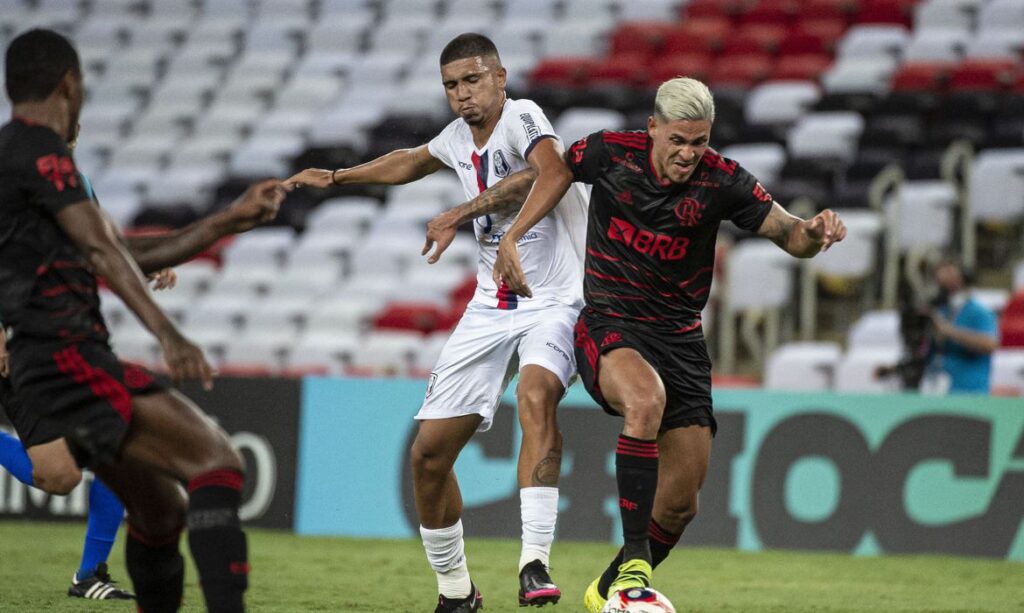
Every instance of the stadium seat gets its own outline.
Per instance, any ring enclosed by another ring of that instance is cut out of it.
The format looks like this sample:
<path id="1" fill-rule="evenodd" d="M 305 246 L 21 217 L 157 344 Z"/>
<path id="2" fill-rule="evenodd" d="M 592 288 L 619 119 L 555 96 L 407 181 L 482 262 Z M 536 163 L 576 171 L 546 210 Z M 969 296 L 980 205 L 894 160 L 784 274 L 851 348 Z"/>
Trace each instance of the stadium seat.
<path id="1" fill-rule="evenodd" d="M 604 37 L 612 27 L 612 22 L 602 20 L 578 22 L 564 20 L 554 24 L 544 33 L 543 40 L 544 53 L 551 56 L 596 56 L 604 52 Z"/>
<path id="2" fill-rule="evenodd" d="M 641 63 L 645 62 L 659 53 L 663 46 L 666 34 L 674 28 L 674 23 L 655 21 L 653 22 L 629 22 L 621 23 L 610 35 L 610 53 L 614 56 L 624 55 L 642 58 Z"/>
<path id="3" fill-rule="evenodd" d="M 803 55 L 789 55 L 779 58 L 772 72 L 770 79 L 778 81 L 817 81 L 832 63 L 832 57 L 827 54 L 807 54 Z"/>
<path id="4" fill-rule="evenodd" d="M 1018 222 L 1024 215 L 1024 149 L 981 151 L 974 160 L 969 195 L 971 209 L 976 220 L 985 223 L 995 223 Z"/>
<path id="5" fill-rule="evenodd" d="M 909 42 L 910 38 L 907 28 L 894 24 L 869 24 L 867 25 L 855 25 L 848 30 L 840 42 L 838 48 L 838 55 L 842 58 L 889 56 L 895 57 L 901 55 L 904 48 Z"/>
<path id="6" fill-rule="evenodd" d="M 675 0 L 646 0 L 643 2 L 623 2 L 618 4 L 618 19 L 634 21 L 637 20 L 653 20 L 670 21 L 674 20 L 677 15 L 677 8 L 680 3 Z"/>
<path id="7" fill-rule="evenodd" d="M 1024 5 L 1014 0 L 992 0 L 980 8 L 977 23 L 979 31 L 983 33 L 990 30 L 1005 29 L 1014 29 L 1019 32 L 1024 30 Z"/>
<path id="8" fill-rule="evenodd" d="M 708 75 L 708 85 L 714 87 L 726 87 L 749 88 L 766 79 L 772 70 L 772 58 L 765 54 L 751 54 L 749 55 L 729 55 L 722 57 L 716 61 Z"/>
<path id="9" fill-rule="evenodd" d="M 784 147 L 777 143 L 752 143 L 750 144 L 735 144 L 724 147 L 719 151 L 723 156 L 736 161 L 770 189 L 778 180 L 780 172 L 786 160 L 786 152 Z"/>
<path id="10" fill-rule="evenodd" d="M 842 353 L 840 346 L 836 343 L 811 342 L 803 343 L 787 343 L 774 350 L 768 359 L 765 370 L 764 387 L 770 390 L 801 391 L 825 391 L 831 389 L 836 366 L 840 360 Z"/>
<path id="11" fill-rule="evenodd" d="M 957 195 L 953 186 L 945 181 L 907 181 L 901 186 L 902 208 L 897 219 L 892 199 L 887 199 L 885 204 L 887 223 L 890 229 L 899 227 L 898 242 L 901 250 L 905 251 L 916 247 L 933 246 L 943 249 L 949 247 L 953 238 L 954 224 L 954 217 Z M 928 224 L 922 224 L 921 219 L 928 219 Z"/>
<path id="12" fill-rule="evenodd" d="M 713 55 L 709 53 L 678 53 L 659 58 L 651 65 L 647 84 L 649 88 L 657 88 L 661 83 L 678 76 L 687 76 L 701 80 L 706 80 L 709 71 L 713 63 Z"/>
<path id="13" fill-rule="evenodd" d="M 915 91 L 936 92 L 944 90 L 951 72 L 954 66 L 953 62 L 918 62 L 914 63 L 906 63 L 900 66 L 892 77 L 892 89 L 896 91 Z"/>
<path id="14" fill-rule="evenodd" d="M 851 349 L 844 355 L 837 365 L 835 371 L 835 388 L 836 392 L 859 393 L 891 393 L 899 390 L 898 383 L 891 378 L 879 378 L 874 375 L 878 367 L 886 367 L 895 365 L 901 358 L 900 350 L 895 348 L 863 347 Z"/>
<path id="15" fill-rule="evenodd" d="M 1024 396 L 1024 350 L 1018 349 L 1000 349 L 993 353 L 992 368 L 990 378 L 991 394 L 1001 396 Z"/>
<path id="16" fill-rule="evenodd" d="M 899 24 L 910 28 L 912 20 L 912 7 L 918 0 L 863 0 L 860 10 L 855 18 L 855 22 L 866 24 Z"/>
<path id="17" fill-rule="evenodd" d="M 595 108 L 571 108 L 560 115 L 554 125 L 555 131 L 562 139 L 566 147 L 594 132 L 602 130 L 609 130 L 613 131 L 626 128 L 625 119 L 622 114 L 611 110 Z"/>
<path id="18" fill-rule="evenodd" d="M 1024 48 L 1024 29 L 1010 29 L 989 30 L 979 31 L 967 44 L 965 51 L 965 57 L 971 59 L 1000 59 L 1013 60 L 1019 58 Z"/>
<path id="19" fill-rule="evenodd" d="M 728 18 L 694 18 L 688 19 L 671 30 L 665 33 L 662 51 L 663 55 L 709 53 L 719 51 L 729 37 L 732 26 Z"/>
<path id="20" fill-rule="evenodd" d="M 797 157 L 837 159 L 847 161 L 854 157 L 857 141 L 864 127 L 864 119 L 860 114 L 852 111 L 844 111 L 812 113 L 801 118 L 790 131 L 787 139 L 789 151 Z"/>
<path id="21" fill-rule="evenodd" d="M 1008 88 L 1013 82 L 1014 77 L 1018 71 L 1018 64 L 1011 59 L 1005 60 L 966 60 L 953 69 L 949 81 L 949 89 L 953 91 L 962 90 L 968 90 L 999 91 Z"/>
<path id="22" fill-rule="evenodd" d="M 702 18 L 722 18 L 733 19 L 746 9 L 749 4 L 746 0 L 693 0 L 682 7 L 685 18 L 689 19 Z"/>
<path id="23" fill-rule="evenodd" d="M 346 370 L 349 374 L 357 376 L 408 376 L 413 364 L 415 356 L 423 342 L 423 335 L 416 332 L 393 330 L 370 331 L 352 354 L 351 362 Z"/>
<path id="24" fill-rule="evenodd" d="M 888 91 L 891 78 L 896 69 L 897 62 L 892 56 L 877 56 L 875 57 L 864 57 L 844 58 L 835 63 L 825 71 L 821 77 L 821 82 L 825 91 L 832 94 L 850 94 L 855 93 L 876 94 L 882 94 Z"/>
<path id="25" fill-rule="evenodd" d="M 816 272 L 833 277 L 848 279 L 865 279 L 878 273 L 879 258 L 877 254 L 879 238 L 883 230 L 883 221 L 880 215 L 870 210 L 836 210 L 846 225 L 848 233 L 841 248 L 831 249 L 816 256 L 811 263 Z"/>
<path id="26" fill-rule="evenodd" d="M 373 327 L 379 330 L 386 329 L 415 331 L 426 334 L 435 331 L 446 317 L 445 311 L 433 303 L 396 302 L 387 304 L 374 318 Z"/>
<path id="27" fill-rule="evenodd" d="M 346 367 L 362 341 L 359 335 L 353 332 L 335 331 L 326 332 L 321 330 L 313 331 L 307 330 L 287 354 L 285 361 L 285 373 L 294 376 L 323 375 L 339 376 L 346 374 Z"/>
<path id="28" fill-rule="evenodd" d="M 849 350 L 864 348 L 898 349 L 901 342 L 899 313 L 893 310 L 880 310 L 865 312 L 850 328 L 847 334 L 846 345 Z"/>
<path id="29" fill-rule="evenodd" d="M 914 9 L 914 27 L 919 30 L 923 29 L 944 28 L 967 30 L 972 29 L 974 24 L 974 16 L 978 2 L 959 0 L 936 0 L 920 2 Z"/>
<path id="30" fill-rule="evenodd" d="M 965 30 L 951 29 L 930 29 L 928 30 L 918 30 L 904 49 L 903 60 L 909 62 L 955 62 L 961 60 L 972 34 Z"/>

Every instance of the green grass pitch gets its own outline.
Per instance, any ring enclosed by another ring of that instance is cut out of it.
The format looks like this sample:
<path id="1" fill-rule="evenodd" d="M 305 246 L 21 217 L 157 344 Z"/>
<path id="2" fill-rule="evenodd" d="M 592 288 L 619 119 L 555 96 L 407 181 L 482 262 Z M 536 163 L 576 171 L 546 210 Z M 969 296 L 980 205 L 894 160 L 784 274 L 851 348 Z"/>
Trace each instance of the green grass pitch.
<path id="1" fill-rule="evenodd" d="M 1024 611 L 1024 563 L 930 556 L 863 558 L 831 554 L 785 553 L 753 553 L 680 547 L 655 573 L 655 586 L 670 597 L 680 612 L 797 612 Z M 251 587 L 247 598 L 250 612 L 303 612 L 307 611 L 431 613 L 435 604 L 435 582 L 418 541 L 386 541 L 301 537 L 283 532 L 250 529 Z M 80 524 L 51 524 L 0 521 L 0 612 L 135 611 L 129 603 L 73 600 L 64 594 L 78 561 L 84 526 Z M 484 594 L 485 611 L 493 613 L 516 611 L 518 541 L 471 539 L 466 543 L 471 573 Z M 552 574 L 563 590 L 563 603 L 541 609 L 552 613 L 582 610 L 582 591 L 615 551 L 607 544 L 555 542 Z M 194 568 L 188 566 L 184 611 L 203 611 Z M 120 535 L 109 564 L 115 579 L 128 582 L 123 559 L 123 543 Z"/>

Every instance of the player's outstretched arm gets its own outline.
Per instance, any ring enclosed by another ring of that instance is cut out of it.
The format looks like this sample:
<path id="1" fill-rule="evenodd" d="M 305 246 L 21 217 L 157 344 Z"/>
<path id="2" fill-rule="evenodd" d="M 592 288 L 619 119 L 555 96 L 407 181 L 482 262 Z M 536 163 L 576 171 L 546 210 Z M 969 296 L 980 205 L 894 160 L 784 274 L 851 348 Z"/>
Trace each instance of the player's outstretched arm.
<path id="1" fill-rule="evenodd" d="M 123 240 L 133 258 L 144 273 L 151 274 L 187 261 L 211 246 L 223 237 L 244 232 L 274 219 L 286 194 L 283 184 L 275 179 L 253 184 L 227 209 L 204 218 L 182 229 L 151 236 L 125 237 Z"/>
<path id="2" fill-rule="evenodd" d="M 56 220 L 67 235 L 72 239 L 96 272 L 157 338 L 161 344 L 171 375 L 174 379 L 199 378 L 208 390 L 212 386 L 212 370 L 201 350 L 183 337 L 179 331 L 153 300 L 147 289 L 141 272 L 120 241 L 115 229 L 91 202 L 84 200 L 61 209 L 56 215 Z"/>
<path id="3" fill-rule="evenodd" d="M 573 181 L 573 175 L 564 161 L 562 147 L 556 139 L 546 138 L 535 145 L 530 155 L 528 161 L 532 169 L 537 173 L 537 177 L 517 218 L 499 243 L 497 257 L 492 277 L 499 286 L 504 281 L 512 292 L 523 296 L 532 297 L 532 293 L 526 282 L 518 256 L 517 243 L 521 237 L 556 207 Z"/>
<path id="4" fill-rule="evenodd" d="M 506 215 L 521 209 L 537 177 L 537 172 L 531 168 L 527 168 L 503 179 L 471 200 L 439 214 L 427 224 L 426 242 L 421 254 L 426 256 L 433 245 L 437 244 L 435 251 L 428 259 L 428 263 L 435 264 L 453 240 L 458 227 L 462 224 L 479 217 L 490 214 L 499 214 Z"/>
<path id="5" fill-rule="evenodd" d="M 809 220 L 804 220 L 789 213 L 779 203 L 774 202 L 771 210 L 758 229 L 758 235 L 768 238 L 791 255 L 801 258 L 810 258 L 827 249 L 834 243 L 841 241 L 846 235 L 846 227 L 836 213 L 827 209 L 819 213 Z"/>
<path id="6" fill-rule="evenodd" d="M 346 184 L 384 184 L 393 185 L 409 183 L 439 170 L 444 167 L 443 163 L 429 153 L 427 144 L 415 148 L 396 150 L 368 162 L 351 168 L 330 170 L 313 168 L 304 170 L 292 176 L 284 182 L 288 190 L 304 186 L 322 188 Z"/>

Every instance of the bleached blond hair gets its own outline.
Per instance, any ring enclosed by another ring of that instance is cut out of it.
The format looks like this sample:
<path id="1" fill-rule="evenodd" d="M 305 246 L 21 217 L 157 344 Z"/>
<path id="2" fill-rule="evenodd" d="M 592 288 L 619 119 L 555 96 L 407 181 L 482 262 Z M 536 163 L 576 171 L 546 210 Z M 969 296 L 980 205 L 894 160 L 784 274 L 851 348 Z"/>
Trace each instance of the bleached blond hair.
<path id="1" fill-rule="evenodd" d="M 715 113 L 713 96 L 707 86 L 701 81 L 687 77 L 678 77 L 665 82 L 658 88 L 655 101 L 655 114 L 659 119 L 668 121 L 687 120 L 697 121 L 705 119 L 713 124 Z"/>

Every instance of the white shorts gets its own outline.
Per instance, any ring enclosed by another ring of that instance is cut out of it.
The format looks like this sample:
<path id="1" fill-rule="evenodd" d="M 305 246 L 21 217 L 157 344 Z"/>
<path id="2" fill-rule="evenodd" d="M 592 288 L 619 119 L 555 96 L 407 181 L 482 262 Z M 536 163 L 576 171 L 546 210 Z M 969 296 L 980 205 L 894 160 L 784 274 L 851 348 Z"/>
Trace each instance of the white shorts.
<path id="1" fill-rule="evenodd" d="M 503 393 L 517 371 L 527 364 L 538 365 L 553 372 L 566 388 L 576 371 L 573 343 L 573 331 L 579 312 L 579 308 L 563 305 L 525 310 L 500 310 L 471 303 L 444 347 L 429 380 L 424 402 L 415 418 L 419 420 L 448 418 L 479 413 L 484 419 L 477 431 L 489 429 Z"/>

